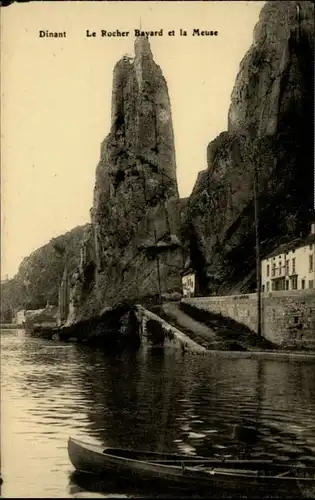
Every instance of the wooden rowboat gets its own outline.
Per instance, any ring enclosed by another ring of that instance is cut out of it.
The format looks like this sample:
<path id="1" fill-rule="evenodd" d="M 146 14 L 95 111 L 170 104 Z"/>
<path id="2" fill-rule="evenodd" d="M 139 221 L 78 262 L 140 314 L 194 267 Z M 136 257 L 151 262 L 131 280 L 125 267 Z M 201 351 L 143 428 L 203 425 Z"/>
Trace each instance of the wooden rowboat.
<path id="1" fill-rule="evenodd" d="M 98 475 L 104 475 L 108 471 L 111 475 L 116 474 L 120 478 L 136 480 L 156 480 L 161 484 L 174 486 L 180 490 L 200 490 L 210 492 L 234 491 L 259 496 L 273 493 L 277 496 L 304 496 L 304 491 L 308 497 L 311 491 L 315 491 L 315 467 L 295 467 L 291 464 L 277 463 L 271 460 L 219 460 L 214 458 L 196 457 L 190 457 L 183 455 L 110 448 L 106 448 L 96 445 L 69 438 L 68 443 L 68 451 L 70 460 L 76 470 L 80 472 Z"/>

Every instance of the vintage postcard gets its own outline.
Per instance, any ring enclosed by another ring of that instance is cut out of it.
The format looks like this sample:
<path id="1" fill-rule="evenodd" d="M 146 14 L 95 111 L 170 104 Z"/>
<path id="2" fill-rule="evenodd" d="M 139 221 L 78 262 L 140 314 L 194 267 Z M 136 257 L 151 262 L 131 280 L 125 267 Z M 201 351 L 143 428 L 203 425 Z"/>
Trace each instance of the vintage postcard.
<path id="1" fill-rule="evenodd" d="M 66 1 L 1 2 L 1 493 L 3 497 L 157 497 L 161 496 L 248 497 L 315 496 L 315 229 L 314 196 L 314 2 L 308 1 Z"/>

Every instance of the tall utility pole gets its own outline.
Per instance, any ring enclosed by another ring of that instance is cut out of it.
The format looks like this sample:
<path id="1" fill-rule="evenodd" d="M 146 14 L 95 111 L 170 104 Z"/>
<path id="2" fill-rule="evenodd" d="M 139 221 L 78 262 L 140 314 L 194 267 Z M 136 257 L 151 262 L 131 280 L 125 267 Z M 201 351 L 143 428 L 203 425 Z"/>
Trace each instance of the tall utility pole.
<path id="1" fill-rule="evenodd" d="M 160 270 L 159 253 L 157 248 L 157 244 L 156 227 L 155 229 L 154 227 L 155 248 L 156 246 L 157 256 L 156 260 L 157 268 L 158 286 L 158 290 L 159 300 L 161 300 L 161 285 Z"/>
<path id="2" fill-rule="evenodd" d="M 299 3 L 296 4 L 297 15 L 298 31 L 298 40 L 299 42 L 300 34 L 300 7 Z"/>
<path id="3" fill-rule="evenodd" d="M 255 235 L 256 261 L 256 277 L 257 299 L 257 332 L 260 337 L 262 335 L 261 326 L 261 264 L 260 249 L 259 226 L 259 208 L 258 197 L 259 193 L 258 186 L 258 179 L 256 163 L 254 158 L 253 163 L 254 170 L 253 175 L 254 206 Z"/>
<path id="4" fill-rule="evenodd" d="M 253 172 L 252 171 L 253 179 L 253 188 L 254 210 L 255 243 L 256 267 L 256 279 L 257 301 L 257 333 L 261 338 L 262 334 L 262 325 L 261 302 L 261 263 L 260 248 L 259 225 L 260 212 L 259 201 L 259 189 L 258 174 L 256 160 L 259 156 L 256 151 L 259 147 L 260 135 L 259 131 L 251 129 L 249 131 L 248 152 L 247 157 Z M 261 112 L 260 122 L 263 114 Z"/>

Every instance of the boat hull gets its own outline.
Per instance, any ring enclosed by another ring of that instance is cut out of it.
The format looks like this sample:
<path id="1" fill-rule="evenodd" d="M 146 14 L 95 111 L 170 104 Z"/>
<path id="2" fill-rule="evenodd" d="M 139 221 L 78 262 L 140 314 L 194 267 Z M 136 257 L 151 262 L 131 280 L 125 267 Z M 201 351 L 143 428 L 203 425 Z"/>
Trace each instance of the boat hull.
<path id="1" fill-rule="evenodd" d="M 116 476 L 135 484 L 139 482 L 156 481 L 160 487 L 175 488 L 179 491 L 197 491 L 207 493 L 213 493 L 217 496 L 224 496 L 231 493 L 242 495 L 259 497 L 264 496 L 303 496 L 303 487 L 307 488 L 306 492 L 315 485 L 315 481 L 311 481 L 307 478 L 285 477 L 276 477 L 258 474 L 250 475 L 250 471 L 245 469 L 235 473 L 235 463 L 239 463 L 246 467 L 246 461 L 232 461 L 214 469 L 213 464 L 218 464 L 218 460 L 202 459 L 209 462 L 209 466 L 198 467 L 198 457 L 188 460 L 188 456 L 168 455 L 141 452 L 136 460 L 133 453 L 133 459 L 107 453 L 106 450 L 96 445 L 88 444 L 77 440 L 69 439 L 68 450 L 70 460 L 77 471 L 97 475 L 108 474 L 112 477 Z M 287 471 L 284 466 L 279 465 L 279 473 Z M 267 467 L 267 462 L 260 462 L 260 466 Z M 259 461 L 257 461 L 256 468 L 259 468 Z M 203 457 L 199 457 L 200 462 Z"/>

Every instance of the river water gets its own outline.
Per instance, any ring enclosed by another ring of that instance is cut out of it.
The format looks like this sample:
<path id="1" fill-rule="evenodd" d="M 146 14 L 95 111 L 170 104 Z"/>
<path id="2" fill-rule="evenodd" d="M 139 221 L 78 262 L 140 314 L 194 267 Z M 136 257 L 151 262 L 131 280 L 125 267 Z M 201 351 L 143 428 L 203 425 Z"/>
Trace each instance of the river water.
<path id="1" fill-rule="evenodd" d="M 101 488 L 80 482 L 74 475 L 67 453 L 67 440 L 70 435 L 104 445 L 202 455 L 265 457 L 315 463 L 315 363 L 310 360 L 228 358 L 221 354 L 201 356 L 182 354 L 179 350 L 154 348 L 147 344 L 136 352 L 110 356 L 97 349 L 82 345 L 57 343 L 31 338 L 21 330 L 4 330 L 1 334 L 1 465 L 3 481 L 2 497 L 85 497 L 131 496 L 141 496 L 141 492 L 126 492 L 116 483 Z"/>

